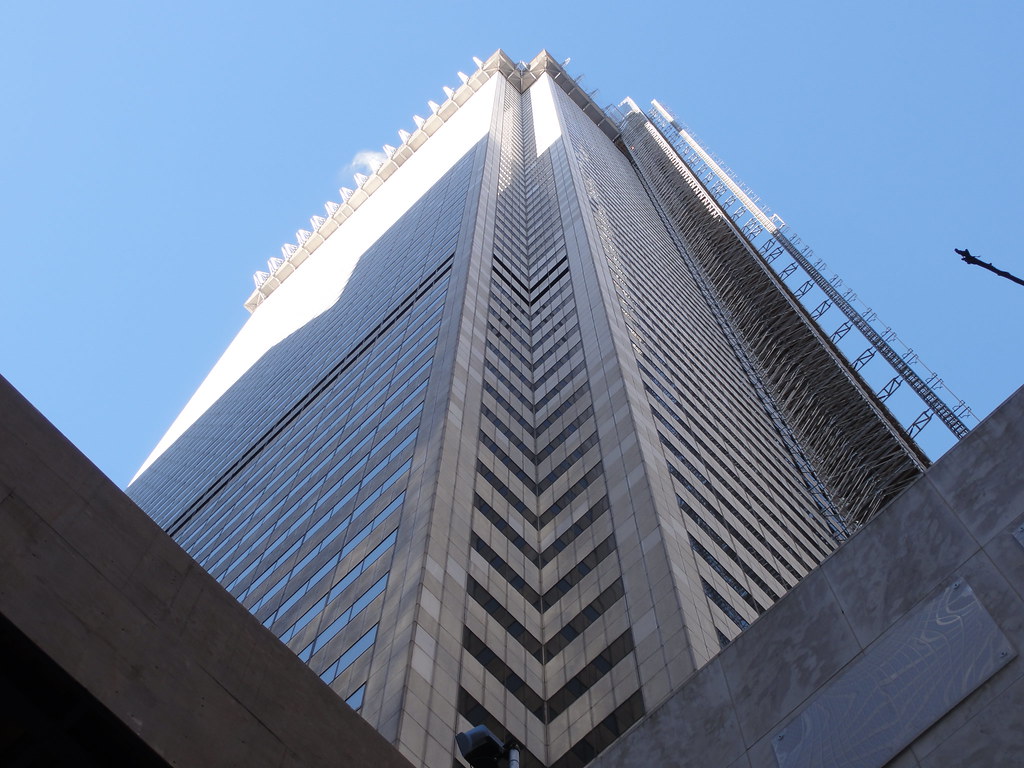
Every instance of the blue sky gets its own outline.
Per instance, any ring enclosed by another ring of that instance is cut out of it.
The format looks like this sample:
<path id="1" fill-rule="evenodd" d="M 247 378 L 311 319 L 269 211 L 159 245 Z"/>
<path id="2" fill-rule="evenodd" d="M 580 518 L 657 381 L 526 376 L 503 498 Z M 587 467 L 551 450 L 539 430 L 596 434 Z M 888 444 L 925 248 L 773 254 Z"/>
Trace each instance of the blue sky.
<path id="1" fill-rule="evenodd" d="M 1024 253 L 1017 235 L 1024 164 L 1019 151 L 1024 4 L 928 2 L 660 4 L 628 3 L 413 3 L 364 4 L 227 2 L 57 2 L 37 0 L 0 10 L 0 212 L 5 290 L 0 301 L 0 371 L 120 486 L 126 483 L 248 316 L 241 305 L 252 289 L 251 275 L 349 183 L 355 154 L 389 143 L 450 84 L 498 47 L 527 60 L 542 48 L 572 60 L 568 68 L 607 105 L 629 95 L 643 104 L 655 97 L 670 107 L 795 229 L 980 417 L 1024 383 L 1020 336 L 1024 323 L 1024 288 L 959 262 L 951 249 L 960 247 L 1017 274 L 1024 274 Z"/>

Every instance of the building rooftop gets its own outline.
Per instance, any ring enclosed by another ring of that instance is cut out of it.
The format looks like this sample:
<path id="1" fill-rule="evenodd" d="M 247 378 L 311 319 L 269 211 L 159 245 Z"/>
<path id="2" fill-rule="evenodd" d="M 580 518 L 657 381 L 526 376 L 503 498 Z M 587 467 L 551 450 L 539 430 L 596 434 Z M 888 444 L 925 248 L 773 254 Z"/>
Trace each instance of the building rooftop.
<path id="1" fill-rule="evenodd" d="M 283 245 L 281 257 L 268 260 L 268 270 L 254 273 L 256 288 L 244 304 L 251 313 L 270 295 L 336 230 L 420 148 L 446 122 L 492 77 L 500 74 L 523 93 L 544 74 L 550 75 L 553 81 L 611 138 L 617 138 L 618 128 L 608 115 L 549 52 L 542 50 L 529 62 L 513 60 L 500 48 L 484 61 L 474 58 L 477 68 L 472 75 L 457 73 L 462 84 L 456 89 L 444 87 L 445 99 L 441 102 L 427 101 L 430 113 L 426 119 L 414 114 L 414 132 L 399 130 L 401 144 L 397 147 L 386 144 L 382 147 L 387 158 L 369 175 L 355 174 L 356 189 L 341 188 L 341 203 L 330 201 L 325 204 L 325 216 L 314 215 L 310 221 L 311 230 L 300 229 L 296 234 L 296 242 Z"/>

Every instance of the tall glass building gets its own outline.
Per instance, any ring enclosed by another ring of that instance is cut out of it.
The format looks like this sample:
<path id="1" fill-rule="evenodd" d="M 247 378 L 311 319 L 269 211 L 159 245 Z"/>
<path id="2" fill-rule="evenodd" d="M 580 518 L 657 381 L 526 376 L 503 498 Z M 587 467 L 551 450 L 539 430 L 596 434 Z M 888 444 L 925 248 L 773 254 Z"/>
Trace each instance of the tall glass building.
<path id="1" fill-rule="evenodd" d="M 417 765 L 456 765 L 454 733 L 480 723 L 523 744 L 523 766 L 582 766 L 722 648 L 831 552 L 846 535 L 918 475 L 928 461 L 853 363 L 777 269 L 794 245 L 664 110 L 600 109 L 548 53 L 518 64 L 499 50 L 445 97 L 368 178 L 364 176 L 258 275 L 250 318 L 140 471 L 128 493 L 268 628 Z M 891 346 L 860 329 L 882 357 Z"/>

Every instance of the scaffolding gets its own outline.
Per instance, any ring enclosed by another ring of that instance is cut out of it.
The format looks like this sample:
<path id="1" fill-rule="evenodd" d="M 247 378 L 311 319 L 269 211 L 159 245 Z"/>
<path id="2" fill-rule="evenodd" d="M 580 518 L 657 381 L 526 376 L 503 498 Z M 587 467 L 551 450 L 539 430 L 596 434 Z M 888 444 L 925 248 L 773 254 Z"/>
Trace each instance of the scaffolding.
<path id="1" fill-rule="evenodd" d="M 833 305 L 854 313 L 844 334 L 855 328 L 886 345 L 889 352 L 882 356 L 880 345 L 870 347 L 883 360 L 894 354 L 904 364 L 895 369 L 908 378 L 916 373 L 892 348 L 893 334 L 883 339 L 851 304 L 804 254 L 779 272 L 770 267 L 778 255 L 766 257 L 775 248 L 788 252 L 779 234 L 792 249 L 798 244 L 709 156 L 698 153 L 683 140 L 657 109 L 652 117 L 634 108 L 621 120 L 623 146 L 642 172 L 659 212 L 678 236 L 680 255 L 700 272 L 699 284 L 750 376 L 759 383 L 758 392 L 818 506 L 818 511 L 839 541 L 866 521 L 915 479 L 928 464 L 928 458 L 883 403 L 899 384 L 874 392 L 859 373 L 860 366 L 844 357 L 819 320 Z M 825 293 L 825 303 L 809 296 L 818 278 L 834 289 Z M 785 284 L 804 264 L 808 268 L 795 289 Z M 950 416 L 929 386 L 935 407 L 931 412 Z"/>
<path id="2" fill-rule="evenodd" d="M 660 103 L 654 101 L 646 117 L 697 179 L 699 183 L 782 282 L 796 286 L 791 292 L 807 309 L 811 318 L 836 346 L 853 330 L 857 331 L 866 345 L 859 354 L 842 353 L 853 370 L 859 372 L 876 357 L 887 364 L 890 374 L 874 393 L 880 402 L 886 402 L 905 382 L 925 407 L 916 418 L 906 420 L 902 425 L 913 439 L 936 417 L 957 440 L 969 433 L 968 421 L 977 421 L 971 409 L 951 392 L 938 375 L 925 366 L 916 353 L 901 343 L 893 330 L 879 320 L 876 313 L 863 305 L 851 289 L 843 289 L 844 282 L 828 268 L 784 221 L 768 207 Z M 831 331 L 825 328 L 823 318 L 834 307 L 845 319 Z M 946 398 L 938 393 L 944 389 Z"/>

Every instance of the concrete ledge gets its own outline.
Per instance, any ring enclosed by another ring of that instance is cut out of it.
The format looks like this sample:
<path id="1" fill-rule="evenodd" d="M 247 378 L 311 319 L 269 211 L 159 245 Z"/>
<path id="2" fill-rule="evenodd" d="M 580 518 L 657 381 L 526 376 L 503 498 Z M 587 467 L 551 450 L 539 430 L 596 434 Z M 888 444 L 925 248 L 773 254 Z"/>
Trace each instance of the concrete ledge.
<path id="1" fill-rule="evenodd" d="M 409 768 L 410 764 L 209 576 L 1 377 L 0 380 L 0 613 L 169 764 L 188 766 L 375 766 L 379 768 Z"/>

